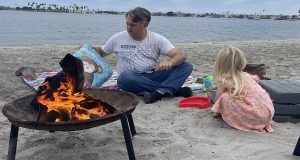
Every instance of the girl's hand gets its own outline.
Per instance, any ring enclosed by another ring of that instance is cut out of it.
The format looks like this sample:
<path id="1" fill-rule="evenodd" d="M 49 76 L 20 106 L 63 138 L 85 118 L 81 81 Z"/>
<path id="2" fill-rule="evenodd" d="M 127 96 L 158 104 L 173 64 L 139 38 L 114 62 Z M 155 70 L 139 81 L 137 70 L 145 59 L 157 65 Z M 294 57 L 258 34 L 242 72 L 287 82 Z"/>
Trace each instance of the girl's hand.
<path id="1" fill-rule="evenodd" d="M 216 81 L 217 91 L 216 92 L 216 96 L 214 100 L 215 103 L 219 98 L 225 91 L 225 89 L 221 81 Z"/>
<path id="2" fill-rule="evenodd" d="M 213 112 L 213 117 L 218 118 L 222 116 L 220 113 L 217 113 Z"/>

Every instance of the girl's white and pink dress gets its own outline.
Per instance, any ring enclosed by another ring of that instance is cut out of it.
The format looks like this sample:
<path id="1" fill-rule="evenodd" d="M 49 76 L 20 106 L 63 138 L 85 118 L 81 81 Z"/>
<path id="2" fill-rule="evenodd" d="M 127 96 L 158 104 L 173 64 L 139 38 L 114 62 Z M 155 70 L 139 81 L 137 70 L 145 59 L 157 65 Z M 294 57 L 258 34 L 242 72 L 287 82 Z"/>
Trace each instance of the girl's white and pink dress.
<path id="1" fill-rule="evenodd" d="M 271 99 L 268 93 L 258 84 L 260 77 L 251 75 L 243 71 L 243 75 L 245 79 L 245 85 L 243 90 L 246 94 L 243 98 L 239 99 L 235 99 L 231 98 L 228 92 L 223 93 L 213 106 L 212 111 L 216 113 L 220 113 L 224 121 L 228 123 L 232 127 L 241 130 L 245 131 L 266 132 L 272 132 L 274 131 L 271 126 L 274 113 L 274 107 Z"/>

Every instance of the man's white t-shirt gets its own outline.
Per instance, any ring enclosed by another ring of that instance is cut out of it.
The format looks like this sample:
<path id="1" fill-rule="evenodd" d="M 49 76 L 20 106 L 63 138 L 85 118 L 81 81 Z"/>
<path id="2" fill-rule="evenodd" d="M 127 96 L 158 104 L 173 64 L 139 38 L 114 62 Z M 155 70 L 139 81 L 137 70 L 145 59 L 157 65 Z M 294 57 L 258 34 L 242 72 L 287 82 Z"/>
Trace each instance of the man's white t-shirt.
<path id="1" fill-rule="evenodd" d="M 145 39 L 141 41 L 136 41 L 129 35 L 127 31 L 123 31 L 115 34 L 108 40 L 104 46 L 102 46 L 103 51 L 109 54 L 116 53 L 117 57 L 117 72 L 120 73 L 125 70 L 131 70 L 137 72 L 151 72 L 151 70 L 157 67 L 159 56 L 163 55 L 167 56 L 168 51 L 175 47 L 170 43 L 170 41 L 163 36 L 153 32 L 147 31 L 147 35 Z"/>

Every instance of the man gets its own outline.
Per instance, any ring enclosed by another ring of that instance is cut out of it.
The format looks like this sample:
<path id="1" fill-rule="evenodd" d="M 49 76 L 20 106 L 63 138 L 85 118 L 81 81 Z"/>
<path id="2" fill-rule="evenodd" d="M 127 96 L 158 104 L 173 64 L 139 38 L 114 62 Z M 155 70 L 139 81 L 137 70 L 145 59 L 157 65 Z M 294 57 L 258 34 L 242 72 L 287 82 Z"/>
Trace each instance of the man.
<path id="1" fill-rule="evenodd" d="M 117 56 L 117 71 L 120 75 L 117 81 L 119 88 L 126 91 L 132 92 L 138 95 L 142 95 L 146 104 L 155 102 L 163 97 L 181 96 L 186 97 L 190 97 L 192 94 L 191 88 L 187 87 L 180 88 L 191 73 L 193 69 L 192 64 L 185 62 L 187 55 L 176 48 L 164 37 L 156 33 L 148 31 L 147 28 L 151 19 L 150 11 L 140 7 L 138 7 L 127 12 L 126 16 L 127 31 L 120 32 L 113 35 L 102 48 L 98 47 L 95 47 L 96 51 L 103 57 L 115 52 Z M 170 57 L 168 60 L 163 60 L 159 62 L 159 57 L 162 55 Z"/>

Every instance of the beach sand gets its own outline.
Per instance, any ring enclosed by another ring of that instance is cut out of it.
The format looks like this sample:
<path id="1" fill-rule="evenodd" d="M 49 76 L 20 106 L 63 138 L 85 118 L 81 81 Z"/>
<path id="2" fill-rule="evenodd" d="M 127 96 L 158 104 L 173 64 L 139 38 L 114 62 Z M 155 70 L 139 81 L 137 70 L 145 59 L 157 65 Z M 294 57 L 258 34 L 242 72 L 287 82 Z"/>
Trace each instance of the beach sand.
<path id="1" fill-rule="evenodd" d="M 212 117 L 211 109 L 179 108 L 177 104 L 181 97 L 164 99 L 153 104 L 145 104 L 141 99 L 133 114 L 135 124 L 137 132 L 133 139 L 133 145 L 137 160 L 194 160 L 203 159 L 242 160 L 247 159 L 260 160 L 285 160 L 300 159 L 292 155 L 293 150 L 300 135 L 300 124 L 286 123 L 274 123 L 275 132 L 262 134 L 236 130 L 229 127 L 220 119 Z M 19 133 L 16 160 L 39 160 L 43 159 L 60 160 L 70 159 L 75 160 L 94 160 L 98 159 L 111 160 L 128 159 L 120 120 L 102 126 L 80 131 L 50 133 L 46 131 L 39 131 L 20 127 Z M 266 76 L 275 79 L 287 79 L 300 80 L 300 40 L 290 40 L 286 41 L 264 41 L 242 42 L 176 44 L 177 47 L 188 54 L 188 61 L 194 65 L 193 76 L 202 77 L 212 73 L 213 63 L 218 51 L 226 46 L 232 45 L 238 47 L 245 52 L 248 63 L 264 63 L 268 67 Z M 7 103 L 23 96 L 33 94 L 33 90 L 23 83 L 20 77 L 15 76 L 15 71 L 21 67 L 26 66 L 47 68 L 51 70 L 59 69 L 59 61 L 68 53 L 75 53 L 77 46 L 59 46 L 43 45 L 41 46 L 28 46 L 0 47 L 0 110 Z M 10 123 L 4 115 L 0 113 L 0 159 L 6 159 L 10 132 Z M 115 66 L 115 56 L 109 56 L 108 60 L 112 66 Z M 198 91 L 193 95 L 200 95 Z"/>

